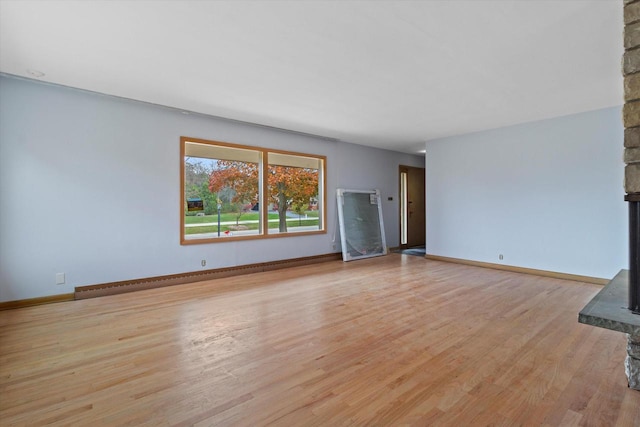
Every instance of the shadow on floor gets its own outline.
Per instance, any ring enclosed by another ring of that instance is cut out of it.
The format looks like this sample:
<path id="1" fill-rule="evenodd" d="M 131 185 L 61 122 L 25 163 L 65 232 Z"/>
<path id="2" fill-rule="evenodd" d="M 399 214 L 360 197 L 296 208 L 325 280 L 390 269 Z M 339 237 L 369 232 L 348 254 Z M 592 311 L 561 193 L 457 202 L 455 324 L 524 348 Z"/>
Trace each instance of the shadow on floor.
<path id="1" fill-rule="evenodd" d="M 399 253 L 407 255 L 411 255 L 424 257 L 426 253 L 426 249 L 423 245 L 419 247 L 409 248 L 408 249 L 396 250 L 393 252 L 398 253 Z"/>

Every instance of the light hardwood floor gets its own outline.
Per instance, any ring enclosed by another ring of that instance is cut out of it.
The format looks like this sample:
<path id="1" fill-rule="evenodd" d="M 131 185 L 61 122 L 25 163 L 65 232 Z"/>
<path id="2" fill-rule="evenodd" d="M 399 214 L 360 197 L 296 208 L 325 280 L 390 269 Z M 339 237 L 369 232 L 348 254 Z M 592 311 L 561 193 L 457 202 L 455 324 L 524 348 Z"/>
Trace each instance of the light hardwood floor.
<path id="1" fill-rule="evenodd" d="M 0 425 L 39 425 L 116 426 L 120 425 L 279 426 L 350 425 L 399 426 L 551 425 L 640 426 L 640 392 L 628 389 L 623 367 L 626 339 L 622 334 L 577 323 L 577 313 L 602 288 L 594 285 L 428 260 L 413 256 L 394 254 L 385 257 L 344 263 L 340 261 L 132 293 L 0 312 Z"/>

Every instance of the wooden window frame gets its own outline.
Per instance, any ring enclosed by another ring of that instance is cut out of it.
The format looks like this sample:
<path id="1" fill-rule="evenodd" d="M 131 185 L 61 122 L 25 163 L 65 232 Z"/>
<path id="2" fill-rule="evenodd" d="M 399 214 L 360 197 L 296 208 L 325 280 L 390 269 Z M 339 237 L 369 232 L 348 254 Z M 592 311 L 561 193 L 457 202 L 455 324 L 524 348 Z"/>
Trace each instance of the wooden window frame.
<path id="1" fill-rule="evenodd" d="M 180 141 L 180 245 L 186 245 L 201 244 L 274 238 L 282 238 L 323 234 L 327 234 L 327 213 L 326 156 L 251 146 L 213 140 L 208 140 L 181 136 Z M 186 203 L 185 188 L 185 162 L 186 146 L 188 142 L 200 144 L 253 151 L 259 153 L 259 210 L 261 221 L 261 226 L 257 235 L 246 235 L 196 239 L 185 239 L 185 220 L 184 207 Z M 269 234 L 268 219 L 267 199 L 268 195 L 268 183 L 265 175 L 269 165 L 269 153 L 317 159 L 321 164 L 320 175 L 318 182 L 318 203 L 320 211 L 318 218 L 320 229 L 311 231 L 291 231 Z"/>

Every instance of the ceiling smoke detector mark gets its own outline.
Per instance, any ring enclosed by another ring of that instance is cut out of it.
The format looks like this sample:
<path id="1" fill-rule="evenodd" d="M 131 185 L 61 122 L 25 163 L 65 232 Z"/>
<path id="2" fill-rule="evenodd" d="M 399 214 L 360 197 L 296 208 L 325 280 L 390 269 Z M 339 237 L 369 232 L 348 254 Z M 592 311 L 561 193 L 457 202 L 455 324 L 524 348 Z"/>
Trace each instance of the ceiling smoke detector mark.
<path id="1" fill-rule="evenodd" d="M 31 76 L 36 78 L 40 78 L 45 76 L 45 73 L 42 72 L 37 70 L 29 69 L 28 68 L 27 73 Z"/>

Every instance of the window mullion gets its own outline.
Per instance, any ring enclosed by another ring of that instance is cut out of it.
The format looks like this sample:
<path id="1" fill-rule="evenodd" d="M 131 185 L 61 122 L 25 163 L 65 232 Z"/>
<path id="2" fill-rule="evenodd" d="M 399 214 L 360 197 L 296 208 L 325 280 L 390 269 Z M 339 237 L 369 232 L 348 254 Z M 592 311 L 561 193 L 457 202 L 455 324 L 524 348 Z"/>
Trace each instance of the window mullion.
<path id="1" fill-rule="evenodd" d="M 259 197 L 260 201 L 259 204 L 261 216 L 261 234 L 267 235 L 269 227 L 268 224 L 268 206 L 269 202 L 268 197 L 268 178 L 267 174 L 268 162 L 268 152 L 262 149 L 259 167 L 259 180 L 260 192 Z"/>

